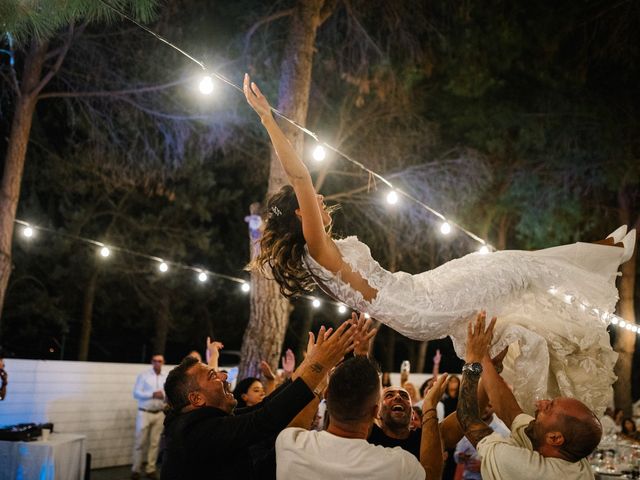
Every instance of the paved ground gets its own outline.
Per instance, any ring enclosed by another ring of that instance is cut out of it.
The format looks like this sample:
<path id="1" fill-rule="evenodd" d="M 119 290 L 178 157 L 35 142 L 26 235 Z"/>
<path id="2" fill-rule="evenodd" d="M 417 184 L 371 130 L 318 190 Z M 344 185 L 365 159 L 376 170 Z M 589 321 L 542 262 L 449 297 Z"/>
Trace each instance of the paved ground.
<path id="1" fill-rule="evenodd" d="M 128 466 L 123 466 L 91 470 L 90 480 L 130 480 L 131 472 L 131 465 L 126 465 Z M 142 475 L 141 480 L 143 480 L 146 478 Z"/>

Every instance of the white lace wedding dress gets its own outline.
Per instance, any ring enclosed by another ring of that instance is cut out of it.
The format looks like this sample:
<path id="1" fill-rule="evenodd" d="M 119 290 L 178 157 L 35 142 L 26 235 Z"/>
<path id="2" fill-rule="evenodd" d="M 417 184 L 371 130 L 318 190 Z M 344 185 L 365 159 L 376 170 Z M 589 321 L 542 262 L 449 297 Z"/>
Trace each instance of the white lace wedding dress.
<path id="1" fill-rule="evenodd" d="M 498 320 L 491 352 L 492 356 L 510 345 L 503 375 L 514 388 L 514 392 L 522 408 L 529 413 L 534 412 L 534 400 L 562 396 L 578 398 L 601 416 L 612 396 L 613 366 L 617 357 L 609 343 L 607 312 L 612 312 L 618 298 L 615 281 L 623 249 L 602 245 L 579 243 L 532 252 L 520 251 L 501 251 L 488 254 L 473 253 L 447 263 L 433 270 L 414 275 L 403 272 L 391 273 L 381 267 L 372 257 L 368 246 L 352 236 L 336 242 L 345 262 L 378 291 L 377 296 L 370 302 L 343 280 L 322 267 L 307 252 L 305 263 L 320 285 L 331 296 L 356 310 L 366 313 L 404 335 L 417 340 L 429 340 L 451 336 L 458 357 L 464 358 L 467 323 L 481 309 L 486 309 L 488 317 L 497 316 Z"/>

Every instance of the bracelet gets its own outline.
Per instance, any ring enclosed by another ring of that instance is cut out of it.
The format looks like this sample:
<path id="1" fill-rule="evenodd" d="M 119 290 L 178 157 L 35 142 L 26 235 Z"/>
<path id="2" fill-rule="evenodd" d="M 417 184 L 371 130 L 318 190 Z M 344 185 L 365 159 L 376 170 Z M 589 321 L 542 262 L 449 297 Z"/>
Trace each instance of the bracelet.
<path id="1" fill-rule="evenodd" d="M 423 420 L 421 424 L 423 427 L 428 421 L 432 420 L 434 420 L 438 421 L 438 420 L 437 416 L 433 417 L 429 417 L 425 419 L 423 417 Z"/>

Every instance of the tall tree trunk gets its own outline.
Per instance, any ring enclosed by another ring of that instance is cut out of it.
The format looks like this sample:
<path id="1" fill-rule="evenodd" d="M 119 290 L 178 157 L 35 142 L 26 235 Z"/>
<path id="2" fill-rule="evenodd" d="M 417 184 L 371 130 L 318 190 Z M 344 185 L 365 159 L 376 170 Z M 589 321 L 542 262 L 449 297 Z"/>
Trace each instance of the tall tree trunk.
<path id="1" fill-rule="evenodd" d="M 169 295 L 163 295 L 158 302 L 158 307 L 156 312 L 155 327 L 155 333 L 152 346 L 152 355 L 160 354 L 164 355 L 169 327 L 170 313 L 170 304 Z"/>
<path id="2" fill-rule="evenodd" d="M 425 373 L 426 355 L 429 341 L 423 341 L 419 343 L 416 361 L 414 371 L 416 373 Z M 419 393 L 422 395 L 422 392 Z"/>
<path id="3" fill-rule="evenodd" d="M 78 361 L 87 361 L 88 357 L 92 325 L 92 316 L 96 290 L 99 273 L 99 269 L 95 267 L 88 281 L 84 296 L 83 303 L 82 321 L 78 349 Z"/>
<path id="4" fill-rule="evenodd" d="M 619 356 L 614 370 L 618 378 L 614 385 L 614 399 L 616 407 L 624 410 L 626 416 L 632 417 L 632 387 L 631 383 L 632 375 L 633 358 L 636 341 L 636 333 L 626 329 L 618 328 L 614 348 Z M 637 258 L 637 247 L 633 256 L 629 261 L 622 265 L 622 276 L 619 283 L 619 300 L 617 309 L 618 313 L 626 322 L 636 324 L 635 314 L 634 299 Z M 632 216 L 625 197 L 622 192 L 619 197 L 619 203 L 621 207 L 621 220 L 632 228 L 640 226 L 640 218 L 632 223 Z"/>
<path id="5" fill-rule="evenodd" d="M 29 136 L 36 104 L 39 84 L 48 44 L 34 41 L 31 45 L 25 61 L 20 90 L 15 101 L 15 109 L 9 136 L 0 193 L 0 320 L 4 303 L 5 294 L 12 268 L 11 252 L 15 220 Z"/>
<path id="6" fill-rule="evenodd" d="M 294 8 L 281 67 L 278 109 L 290 118 L 303 125 L 306 121 L 308 107 L 315 39 L 317 30 L 327 12 L 322 10 L 327 8 L 329 3 L 324 0 L 299 0 Z M 291 309 L 288 301 L 280 295 L 279 288 L 275 281 L 270 280 L 254 271 L 251 275 L 252 283 L 250 317 L 249 322 L 243 338 L 239 378 L 254 376 L 258 371 L 260 361 L 265 360 L 275 369 L 279 359 Z M 267 195 L 271 195 L 287 183 L 286 176 L 272 148 L 271 155 L 269 181 Z M 282 123 L 283 130 L 300 156 L 302 157 L 304 140 L 303 133 L 286 123 Z"/>

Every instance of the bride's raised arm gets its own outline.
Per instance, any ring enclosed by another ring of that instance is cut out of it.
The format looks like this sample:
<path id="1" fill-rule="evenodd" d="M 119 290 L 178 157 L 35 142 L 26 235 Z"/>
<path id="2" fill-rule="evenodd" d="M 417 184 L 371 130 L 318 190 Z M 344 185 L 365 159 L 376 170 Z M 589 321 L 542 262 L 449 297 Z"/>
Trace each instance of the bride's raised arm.
<path id="1" fill-rule="evenodd" d="M 298 201 L 302 223 L 303 234 L 311 255 L 315 258 L 322 256 L 328 251 L 329 239 L 324 226 L 317 194 L 314 188 L 310 173 L 274 119 L 268 102 L 256 84 L 250 81 L 249 75 L 245 74 L 243 85 L 245 97 L 250 105 L 260 117 L 261 121 L 268 133 L 276 153 L 295 192 Z"/>

